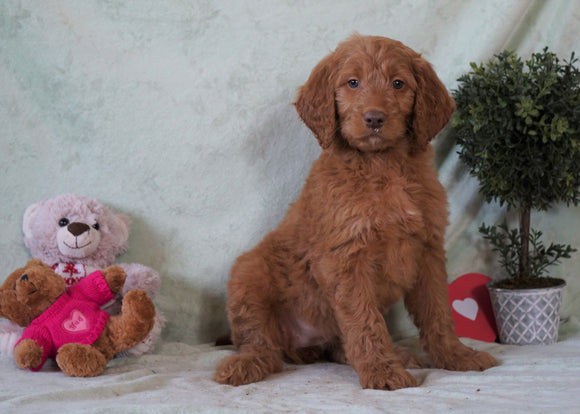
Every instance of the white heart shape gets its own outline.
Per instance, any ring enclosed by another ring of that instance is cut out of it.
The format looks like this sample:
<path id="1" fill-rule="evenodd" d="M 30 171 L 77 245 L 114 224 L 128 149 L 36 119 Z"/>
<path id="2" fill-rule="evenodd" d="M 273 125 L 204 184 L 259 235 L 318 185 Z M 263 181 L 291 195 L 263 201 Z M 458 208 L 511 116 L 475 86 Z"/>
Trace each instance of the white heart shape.
<path id="1" fill-rule="evenodd" d="M 473 298 L 467 298 L 463 300 L 453 300 L 452 305 L 453 309 L 463 316 L 473 321 L 475 320 L 478 312 L 478 304 Z"/>

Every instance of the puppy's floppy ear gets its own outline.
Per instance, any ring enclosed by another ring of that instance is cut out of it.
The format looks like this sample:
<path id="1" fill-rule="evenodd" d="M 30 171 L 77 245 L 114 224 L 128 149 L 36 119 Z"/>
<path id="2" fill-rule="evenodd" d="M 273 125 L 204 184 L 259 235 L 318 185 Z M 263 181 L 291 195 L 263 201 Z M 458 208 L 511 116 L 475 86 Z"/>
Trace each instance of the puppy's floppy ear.
<path id="1" fill-rule="evenodd" d="M 424 149 L 432 138 L 445 127 L 449 121 L 455 109 L 455 102 L 428 62 L 419 56 L 413 63 L 413 69 L 417 84 L 417 90 L 415 100 L 414 115 L 412 125 L 413 132 L 419 149 Z"/>
<path id="2" fill-rule="evenodd" d="M 295 103 L 296 109 L 300 117 L 306 125 L 314 134 L 322 148 L 327 148 L 331 143 L 334 137 L 337 127 L 337 118 L 335 100 L 335 76 L 338 64 L 337 52 L 333 52 L 317 64 L 312 71 L 310 76 L 306 83 L 299 89 L 297 99 Z"/>

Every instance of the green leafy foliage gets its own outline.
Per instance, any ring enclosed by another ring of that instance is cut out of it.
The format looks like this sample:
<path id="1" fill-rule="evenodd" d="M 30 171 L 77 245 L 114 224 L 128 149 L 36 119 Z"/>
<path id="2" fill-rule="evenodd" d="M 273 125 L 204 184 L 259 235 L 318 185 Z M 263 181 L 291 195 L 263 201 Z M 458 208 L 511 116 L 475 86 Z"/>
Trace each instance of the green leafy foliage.
<path id="1" fill-rule="evenodd" d="M 472 175 L 478 178 L 482 193 L 487 201 L 496 200 L 518 209 L 547 210 L 553 203 L 562 202 L 577 204 L 580 200 L 580 73 L 575 64 L 578 60 L 573 53 L 569 62 L 561 64 L 557 56 L 545 49 L 540 53 L 534 53 L 525 63 L 514 52 L 504 51 L 485 65 L 471 63 L 471 71 L 459 78 L 459 86 L 453 93 L 457 106 L 453 121 L 460 150 L 459 155 L 469 168 Z"/>
<path id="2" fill-rule="evenodd" d="M 574 250 L 569 246 L 555 244 L 545 247 L 540 240 L 542 233 L 529 228 L 530 210 L 546 210 L 555 203 L 577 204 L 580 200 L 580 71 L 575 65 L 578 61 L 573 52 L 569 60 L 561 63 L 557 56 L 545 47 L 542 52 L 533 54 L 524 62 L 516 53 L 506 50 L 496 55 L 485 65 L 472 63 L 470 71 L 458 79 L 459 85 L 453 92 L 457 108 L 452 122 L 460 149 L 459 155 L 480 183 L 480 191 L 488 202 L 494 200 L 520 212 L 520 230 L 509 230 L 506 224 L 488 227 L 482 224 L 480 231 L 500 256 L 500 262 L 510 276 L 518 279 L 543 276 L 547 267 L 569 257 Z"/>
<path id="3" fill-rule="evenodd" d="M 492 250 L 500 255 L 500 263 L 511 277 L 516 279 L 520 277 L 519 265 L 521 261 L 521 235 L 517 229 L 509 229 L 506 222 L 495 226 L 487 226 L 483 223 L 478 230 L 483 236 L 492 246 Z M 549 266 L 559 263 L 560 259 L 566 258 L 570 258 L 572 253 L 577 250 L 568 245 L 558 244 L 550 244 L 547 248 L 541 240 L 542 232 L 537 230 L 531 229 L 529 238 L 530 242 L 530 259 L 525 274 L 534 277 L 540 277 L 544 276 Z"/>

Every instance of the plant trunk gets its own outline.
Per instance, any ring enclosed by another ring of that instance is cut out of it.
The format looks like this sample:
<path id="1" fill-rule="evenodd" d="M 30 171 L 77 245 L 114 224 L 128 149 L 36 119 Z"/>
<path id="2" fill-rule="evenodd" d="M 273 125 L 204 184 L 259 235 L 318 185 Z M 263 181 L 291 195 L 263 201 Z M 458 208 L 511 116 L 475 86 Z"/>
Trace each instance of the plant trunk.
<path id="1" fill-rule="evenodd" d="M 519 266 L 519 270 L 517 278 L 521 279 L 529 276 L 529 271 L 530 263 L 529 252 L 530 230 L 530 208 L 524 208 L 520 213 L 520 232 L 521 250 Z"/>

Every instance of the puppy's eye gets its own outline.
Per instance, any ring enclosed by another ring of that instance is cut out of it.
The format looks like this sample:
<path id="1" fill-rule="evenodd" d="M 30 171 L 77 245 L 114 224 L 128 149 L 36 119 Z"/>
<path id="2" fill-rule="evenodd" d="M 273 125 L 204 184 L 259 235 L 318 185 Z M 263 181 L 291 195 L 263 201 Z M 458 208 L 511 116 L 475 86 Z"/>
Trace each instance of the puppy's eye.
<path id="1" fill-rule="evenodd" d="M 69 224 L 69 220 L 67 218 L 64 218 L 60 219 L 59 223 L 58 223 L 60 227 L 64 227 L 68 225 Z"/>
<path id="2" fill-rule="evenodd" d="M 395 89 L 400 89 L 404 86 L 404 82 L 400 80 L 394 80 L 392 84 Z"/>
<path id="3" fill-rule="evenodd" d="M 94 223 L 92 227 L 96 230 L 98 231 L 100 228 L 99 223 Z"/>
<path id="4" fill-rule="evenodd" d="M 351 79 L 347 82 L 348 86 L 352 89 L 355 89 L 359 87 L 360 85 L 359 81 L 355 79 Z"/>

